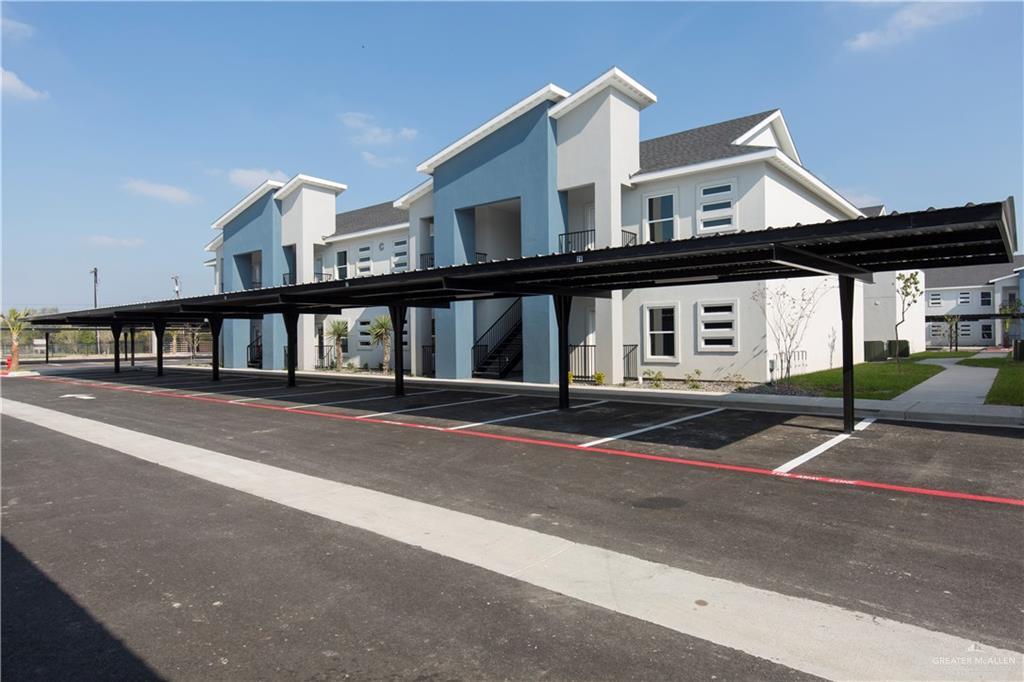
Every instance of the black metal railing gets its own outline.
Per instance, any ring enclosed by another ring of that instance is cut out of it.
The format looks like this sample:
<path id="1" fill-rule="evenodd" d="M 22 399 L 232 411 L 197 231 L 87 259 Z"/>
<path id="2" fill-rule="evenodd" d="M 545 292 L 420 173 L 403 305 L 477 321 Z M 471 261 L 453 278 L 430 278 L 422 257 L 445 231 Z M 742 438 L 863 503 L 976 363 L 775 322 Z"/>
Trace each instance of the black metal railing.
<path id="1" fill-rule="evenodd" d="M 593 380 L 596 369 L 596 345 L 581 344 L 579 345 L 569 345 L 569 351 L 570 371 L 574 381 L 579 380 Z"/>
<path id="2" fill-rule="evenodd" d="M 326 282 L 334 280 L 334 274 L 330 272 L 324 271 L 319 272 L 315 272 L 313 276 L 313 282 Z"/>
<path id="3" fill-rule="evenodd" d="M 296 283 L 295 279 L 295 275 L 293 272 L 289 272 L 282 275 L 282 285 L 293 285 Z"/>
<path id="4" fill-rule="evenodd" d="M 521 328 L 522 320 L 522 298 L 517 298 L 495 321 L 492 325 L 477 338 L 472 348 L 473 363 L 476 370 L 481 370 L 491 357 L 511 336 Z M 508 368 L 508 364 L 514 360 L 517 353 L 513 353 L 505 357 L 495 358 L 500 372 Z"/>
<path id="5" fill-rule="evenodd" d="M 561 253 L 569 253 L 588 250 L 592 250 L 595 246 L 596 234 L 596 230 L 587 230 L 568 232 L 563 233 L 559 235 L 559 248 Z"/>
<path id="6" fill-rule="evenodd" d="M 419 268 L 431 268 L 435 266 L 434 252 L 427 252 L 425 253 L 421 253 L 419 259 Z"/>
<path id="7" fill-rule="evenodd" d="M 423 345 L 421 349 L 421 363 L 420 374 L 423 376 L 435 376 L 436 372 L 435 361 L 435 345 Z"/>
<path id="8" fill-rule="evenodd" d="M 636 233 L 626 230 L 621 230 L 621 236 L 622 246 L 633 246 L 637 245 L 637 240 L 638 238 Z"/>
<path id="9" fill-rule="evenodd" d="M 263 287 L 261 278 L 251 278 L 247 289 L 258 289 Z"/>
<path id="10" fill-rule="evenodd" d="M 475 263 L 484 263 L 488 261 L 488 257 L 487 253 L 481 252 L 475 252 Z"/>
<path id="11" fill-rule="evenodd" d="M 334 345 L 325 345 L 315 345 L 315 357 L 314 368 L 318 370 L 326 370 L 337 369 L 336 349 Z"/>
<path id="12" fill-rule="evenodd" d="M 638 359 L 638 344 L 628 344 L 623 346 L 623 377 L 626 379 L 631 379 L 635 380 L 639 378 Z"/>
<path id="13" fill-rule="evenodd" d="M 263 354 L 262 343 L 262 338 L 258 338 L 247 345 L 247 366 L 251 368 L 262 368 L 262 358 Z"/>

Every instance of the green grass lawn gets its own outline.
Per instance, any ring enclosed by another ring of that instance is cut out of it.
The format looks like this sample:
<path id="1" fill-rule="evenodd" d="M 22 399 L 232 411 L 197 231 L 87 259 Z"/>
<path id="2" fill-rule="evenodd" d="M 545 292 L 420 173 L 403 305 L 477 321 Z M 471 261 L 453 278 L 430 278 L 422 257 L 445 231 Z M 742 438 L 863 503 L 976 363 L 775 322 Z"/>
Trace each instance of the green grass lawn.
<path id="1" fill-rule="evenodd" d="M 948 355 L 932 355 L 927 352 L 913 355 L 910 359 L 904 358 L 898 366 L 894 360 L 858 364 L 854 366 L 854 378 L 855 398 L 889 400 L 942 371 L 942 367 L 936 365 L 920 364 L 915 361 L 927 357 L 952 357 Z M 842 372 L 841 367 L 792 377 L 790 384 L 826 397 L 842 397 Z"/>
<path id="2" fill-rule="evenodd" d="M 997 368 L 998 372 L 995 380 L 986 398 L 986 404 L 1011 405 L 1020 406 L 1024 405 L 1024 362 L 1014 362 L 1007 356 L 996 358 L 972 359 L 961 360 L 959 364 L 976 367 Z"/>
<path id="3" fill-rule="evenodd" d="M 934 350 L 915 353 L 910 356 L 911 360 L 952 358 L 950 359 L 961 358 L 968 358 L 977 353 L 977 351 L 939 351 Z"/>

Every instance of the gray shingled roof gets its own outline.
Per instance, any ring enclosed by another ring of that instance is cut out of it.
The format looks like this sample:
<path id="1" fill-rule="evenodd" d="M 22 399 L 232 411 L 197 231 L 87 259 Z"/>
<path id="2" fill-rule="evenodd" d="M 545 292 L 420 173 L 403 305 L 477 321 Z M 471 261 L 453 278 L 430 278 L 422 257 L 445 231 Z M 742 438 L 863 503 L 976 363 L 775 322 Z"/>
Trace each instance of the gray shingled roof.
<path id="1" fill-rule="evenodd" d="M 335 231 L 332 236 L 346 235 L 368 229 L 400 224 L 408 222 L 408 211 L 394 207 L 390 201 L 336 214 Z"/>
<path id="2" fill-rule="evenodd" d="M 881 215 L 885 208 L 884 205 L 874 205 L 870 206 L 858 207 L 859 210 L 867 217 L 877 217 Z"/>
<path id="3" fill-rule="evenodd" d="M 737 156 L 758 151 L 762 151 L 765 147 L 749 145 L 733 145 L 733 141 L 762 121 L 778 109 L 772 109 L 767 111 L 692 129 L 640 142 L 640 172 L 649 172 Z"/>
<path id="4" fill-rule="evenodd" d="M 1007 275 L 1013 274 L 1013 269 L 1024 266 L 1024 255 L 1017 255 L 1012 263 L 929 269 L 924 271 L 926 288 L 932 288 L 962 286 L 977 286 L 984 285 L 993 279 Z"/>

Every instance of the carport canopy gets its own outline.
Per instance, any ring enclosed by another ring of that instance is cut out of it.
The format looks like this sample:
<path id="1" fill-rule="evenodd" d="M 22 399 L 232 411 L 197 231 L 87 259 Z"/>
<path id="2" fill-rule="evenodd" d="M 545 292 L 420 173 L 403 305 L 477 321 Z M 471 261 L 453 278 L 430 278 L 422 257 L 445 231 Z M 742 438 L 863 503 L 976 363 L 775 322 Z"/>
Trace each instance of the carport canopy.
<path id="1" fill-rule="evenodd" d="M 844 424 L 848 431 L 853 429 L 853 306 L 854 280 L 871 281 L 875 272 L 1011 262 L 1017 245 L 1013 197 L 1003 201 L 796 226 L 747 231 L 585 251 L 443 267 L 317 283 L 282 286 L 42 315 L 32 318 L 33 324 L 67 324 L 111 327 L 116 337 L 124 326 L 152 325 L 160 337 L 168 322 L 209 322 L 214 339 L 213 372 L 217 379 L 219 335 L 223 319 L 283 314 L 288 338 L 288 383 L 295 385 L 297 322 L 299 314 L 336 314 L 344 308 L 388 306 L 396 339 L 401 337 L 409 307 L 445 308 L 458 301 L 542 295 L 553 296 L 559 343 L 559 406 L 568 408 L 568 320 L 573 297 L 607 297 L 615 290 L 831 275 L 838 275 L 843 338 Z M 404 395 L 404 361 L 401 353 L 395 353 L 395 394 Z"/>

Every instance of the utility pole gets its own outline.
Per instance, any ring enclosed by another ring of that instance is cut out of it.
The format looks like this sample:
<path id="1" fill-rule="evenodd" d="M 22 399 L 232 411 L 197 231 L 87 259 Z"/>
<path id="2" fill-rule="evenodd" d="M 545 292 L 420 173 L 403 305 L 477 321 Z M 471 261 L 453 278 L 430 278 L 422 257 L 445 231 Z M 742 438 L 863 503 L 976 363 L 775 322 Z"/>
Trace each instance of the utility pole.
<path id="1" fill-rule="evenodd" d="M 98 308 L 98 268 L 94 267 L 90 271 L 93 277 L 94 301 L 94 308 Z M 98 356 L 100 353 L 100 347 L 99 336 L 98 332 L 99 330 L 98 326 L 95 330 L 95 334 L 96 352 Z"/>
<path id="2" fill-rule="evenodd" d="M 174 286 L 175 298 L 180 298 L 180 279 L 181 279 L 179 275 L 176 274 L 171 276 L 172 281 Z"/>

